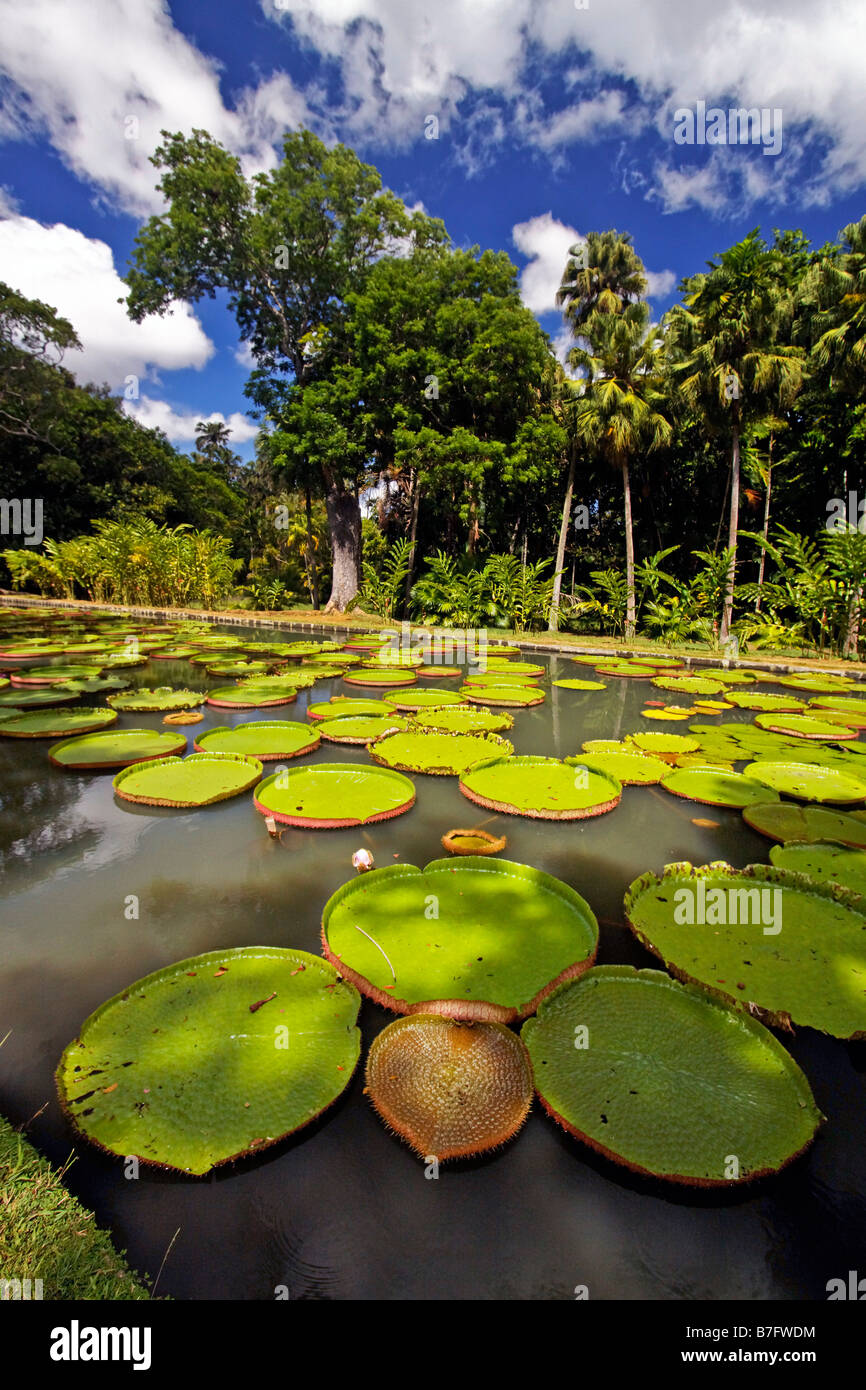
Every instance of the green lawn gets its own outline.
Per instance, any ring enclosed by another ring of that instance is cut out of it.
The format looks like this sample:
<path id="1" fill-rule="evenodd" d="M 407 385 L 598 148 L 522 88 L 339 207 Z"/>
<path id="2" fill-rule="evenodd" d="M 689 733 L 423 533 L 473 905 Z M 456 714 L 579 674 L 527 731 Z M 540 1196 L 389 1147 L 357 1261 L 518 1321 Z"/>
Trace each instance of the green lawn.
<path id="1" fill-rule="evenodd" d="M 56 1172 L 10 1124 L 0 1117 L 0 1281 L 41 1279 L 43 1300 L 148 1300 L 151 1294 L 114 1247 L 108 1233 L 97 1226 L 94 1216 L 61 1183 L 65 1168 Z M 12 1298 L 16 1294 L 6 1285 L 0 1285 L 0 1297 Z M 33 1282 L 30 1296 L 35 1298 L 37 1291 Z"/>

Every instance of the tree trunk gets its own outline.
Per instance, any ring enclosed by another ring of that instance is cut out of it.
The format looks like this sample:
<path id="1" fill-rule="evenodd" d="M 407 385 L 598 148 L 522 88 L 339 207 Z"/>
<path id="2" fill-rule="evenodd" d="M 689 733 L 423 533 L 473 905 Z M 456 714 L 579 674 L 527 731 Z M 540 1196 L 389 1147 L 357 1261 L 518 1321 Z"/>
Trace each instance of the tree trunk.
<path id="1" fill-rule="evenodd" d="M 576 446 L 573 442 L 571 453 L 556 556 L 554 584 L 548 627 L 550 633 L 558 630 L 561 583 L 568 529 L 572 505 L 576 462 Z"/>
<path id="2" fill-rule="evenodd" d="M 413 469 L 412 480 L 412 505 L 409 560 L 404 590 L 404 614 L 408 616 L 416 551 L 416 542 L 421 492 L 421 486 L 416 473 Z"/>
<path id="3" fill-rule="evenodd" d="M 307 534 L 306 547 L 307 566 L 314 612 L 320 608 L 320 602 L 317 567 L 315 557 L 315 550 L 312 526 L 311 497 L 309 487 L 305 487 L 306 536 Z"/>
<path id="4" fill-rule="evenodd" d="M 357 497 L 353 494 L 335 486 L 328 489 L 325 499 L 333 561 L 333 573 L 331 594 L 325 612 L 345 612 L 348 605 L 357 594 L 359 587 L 358 578 L 361 549 L 361 517 Z"/>
<path id="5" fill-rule="evenodd" d="M 622 467 L 624 494 L 624 507 L 626 559 L 627 605 L 625 640 L 631 640 L 635 637 L 636 623 L 634 543 L 632 517 L 630 481 L 628 463 L 624 460 Z"/>
<path id="6" fill-rule="evenodd" d="M 763 527 L 763 536 L 764 542 L 768 540 L 772 480 L 772 446 L 771 444 L 770 459 L 768 466 Z M 766 551 L 762 546 L 759 566 L 758 583 L 758 593 L 755 606 L 755 613 L 761 612 L 761 592 L 764 581 L 766 558 Z"/>
<path id="7" fill-rule="evenodd" d="M 735 418 L 733 429 L 733 440 L 731 470 L 731 494 L 728 548 L 732 553 L 726 584 L 724 607 L 720 636 L 723 643 L 729 635 L 732 620 L 738 534 L 738 522 L 740 479 L 740 433 L 738 420 Z"/>

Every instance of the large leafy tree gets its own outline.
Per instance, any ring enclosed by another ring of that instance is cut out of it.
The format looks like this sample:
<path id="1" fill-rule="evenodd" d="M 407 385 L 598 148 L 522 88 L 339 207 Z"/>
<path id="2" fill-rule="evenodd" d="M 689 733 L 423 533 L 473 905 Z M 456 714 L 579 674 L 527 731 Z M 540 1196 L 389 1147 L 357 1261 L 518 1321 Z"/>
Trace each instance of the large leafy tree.
<path id="1" fill-rule="evenodd" d="M 301 391 L 327 376 L 330 346 L 345 316 L 347 293 L 362 284 L 372 265 L 401 238 L 430 235 L 434 226 L 428 218 L 408 212 L 396 196 L 382 189 L 378 172 L 341 144 L 329 149 L 308 130 L 285 133 L 281 159 L 271 171 L 245 178 L 240 161 L 200 129 L 187 136 L 163 132 L 164 140 L 151 159 L 162 175 L 158 186 L 168 205 L 165 213 L 152 217 L 138 233 L 128 276 L 127 312 L 138 322 L 151 313 L 164 314 L 176 299 L 194 301 L 226 292 L 243 340 L 248 343 L 259 373 L 260 398 L 267 395 L 263 383 L 283 378 Z M 365 460 L 320 448 L 309 464 L 319 474 L 327 509 L 334 564 L 331 607 L 342 611 L 358 590 L 361 527 L 357 479 Z"/>
<path id="2" fill-rule="evenodd" d="M 666 342 L 671 378 L 690 408 L 700 414 L 709 430 L 727 424 L 731 452 L 728 545 L 730 560 L 720 635 L 724 641 L 731 629 L 736 569 L 740 498 L 740 445 L 744 426 L 792 403 L 803 381 L 803 350 L 791 342 L 795 295 L 793 270 L 779 246 L 768 247 L 756 229 L 709 264 L 709 271 L 683 281 L 684 300 L 668 314 Z"/>
<path id="3" fill-rule="evenodd" d="M 814 359 L 819 366 L 828 368 L 846 385 L 854 387 L 861 400 L 866 390 L 866 215 L 857 222 L 848 225 L 841 232 L 841 247 L 825 248 L 803 281 L 802 300 L 812 312 L 811 322 Z"/>

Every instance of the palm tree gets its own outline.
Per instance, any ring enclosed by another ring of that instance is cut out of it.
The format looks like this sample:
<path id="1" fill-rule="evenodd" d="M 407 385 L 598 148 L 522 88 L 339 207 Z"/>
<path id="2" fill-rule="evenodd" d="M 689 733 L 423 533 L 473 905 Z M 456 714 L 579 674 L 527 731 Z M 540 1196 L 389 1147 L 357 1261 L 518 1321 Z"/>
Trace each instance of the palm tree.
<path id="1" fill-rule="evenodd" d="M 651 451 L 669 443 L 673 433 L 671 424 L 662 412 L 663 398 L 659 373 L 660 345 L 657 327 L 650 325 L 649 306 L 643 301 L 625 304 L 619 313 L 594 312 L 586 329 L 591 341 L 590 349 L 574 348 L 570 354 L 571 362 L 586 372 L 585 388 L 576 405 L 575 433 L 581 443 L 621 473 L 623 485 L 627 599 L 626 639 L 633 638 L 636 626 L 635 565 L 629 462 L 641 448 Z"/>
<path id="2" fill-rule="evenodd" d="M 648 289 L 645 268 L 633 248 L 630 234 L 610 230 L 602 233 L 589 232 L 585 241 L 571 247 L 556 299 L 557 305 L 564 305 L 564 315 L 577 342 L 587 342 L 588 325 L 597 314 L 615 315 L 622 313 L 627 305 L 636 301 Z M 576 468 L 577 442 L 574 405 L 581 387 L 563 376 L 559 383 L 558 407 L 570 431 L 569 465 L 557 549 L 553 595 L 550 610 L 549 631 L 558 630 L 561 581 L 573 495 Z M 627 553 L 631 545 L 633 569 L 633 541 L 630 533 L 627 539 Z M 630 532 L 630 496 L 628 511 Z"/>
<path id="3" fill-rule="evenodd" d="M 752 420 L 790 404 L 803 383 L 803 351 L 788 341 L 793 317 L 794 292 L 782 252 L 767 247 L 755 228 L 746 238 L 709 263 L 709 271 L 684 281 L 685 301 L 673 308 L 667 317 L 666 349 L 672 380 L 690 407 L 702 415 L 708 426 L 727 421 L 731 442 L 731 489 L 728 546 L 731 555 L 720 636 L 725 641 L 731 629 L 739 527 L 740 445 L 743 428 Z"/>
<path id="4" fill-rule="evenodd" d="M 205 422 L 201 420 L 197 422 L 195 441 L 196 448 L 212 462 L 220 459 L 228 448 L 231 435 L 230 429 L 222 422 L 214 420 Z"/>
<path id="5" fill-rule="evenodd" d="M 856 383 L 862 392 L 866 370 L 866 215 L 859 222 L 847 225 L 840 234 L 843 246 L 838 254 L 827 254 L 820 257 L 804 279 L 802 301 L 814 310 L 812 323 L 815 359 L 821 367 L 829 366 L 844 379 Z"/>

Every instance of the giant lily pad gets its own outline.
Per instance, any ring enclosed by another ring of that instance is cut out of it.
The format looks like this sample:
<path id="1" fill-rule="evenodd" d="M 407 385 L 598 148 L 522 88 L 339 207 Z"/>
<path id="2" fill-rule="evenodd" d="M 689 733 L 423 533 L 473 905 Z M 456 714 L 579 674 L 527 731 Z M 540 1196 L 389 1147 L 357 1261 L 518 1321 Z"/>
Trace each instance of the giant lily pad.
<path id="1" fill-rule="evenodd" d="M 455 1018 L 507 1022 L 532 1012 L 553 986 L 586 970 L 594 959 L 598 938 L 597 922 L 586 902 L 565 883 L 529 866 L 481 857 L 433 860 L 423 871 L 412 865 L 390 865 L 344 884 L 325 904 L 322 929 L 325 954 L 348 979 L 383 1006 L 400 1013 L 436 1013 Z"/>
<path id="2" fill-rule="evenodd" d="M 647 733 L 641 732 L 630 736 L 628 741 L 642 752 L 655 754 L 662 757 L 666 755 L 688 753 L 697 751 L 699 747 L 699 742 L 697 738 L 680 735 L 651 732 Z"/>
<path id="3" fill-rule="evenodd" d="M 530 1109 L 533 1092 L 532 1066 L 521 1039 L 502 1023 L 479 1022 L 467 1025 L 436 1015 L 415 1015 L 394 1021 L 373 1039 L 366 1064 L 366 1090 L 379 1116 L 423 1157 L 441 1160 L 474 1155 L 502 1145 L 520 1129 Z"/>
<path id="4" fill-rule="evenodd" d="M 478 674 L 486 674 L 501 673 L 508 676 L 534 678 L 544 675 L 546 669 L 541 665 L 532 663 L 507 660 L 500 660 L 489 654 L 487 661 L 487 670 Z"/>
<path id="5" fill-rule="evenodd" d="M 438 690 L 419 690 L 410 691 L 405 693 L 401 692 L 385 696 L 384 700 L 387 706 L 393 709 L 410 712 L 440 709 L 453 705 L 458 705 L 462 703 L 461 697 L 454 692 Z"/>
<path id="6" fill-rule="evenodd" d="M 613 660 L 605 662 L 599 662 L 594 666 L 599 675 L 622 678 L 650 679 L 654 676 L 656 668 L 630 662 L 626 660 L 619 661 Z"/>
<path id="7" fill-rule="evenodd" d="M 564 1128 L 597 1151 L 632 1170 L 695 1187 L 733 1186 L 779 1170 L 809 1146 L 823 1117 L 816 1106 L 806 1077 L 774 1036 L 747 1012 L 732 1010 L 704 989 L 678 983 L 659 971 L 604 965 L 557 991 L 522 1028 L 543 1106 Z"/>
<path id="8" fill-rule="evenodd" d="M 466 675 L 464 683 L 467 686 L 513 686 L 532 690 L 539 688 L 537 681 L 528 676 L 522 676 L 504 672 L 491 670 L 486 672 L 470 672 Z"/>
<path id="9" fill-rule="evenodd" d="M 690 864 L 666 865 L 662 879 L 648 872 L 631 885 L 625 897 L 625 915 L 636 936 L 680 978 L 695 981 L 762 1012 L 770 1023 L 806 1025 L 845 1039 L 866 1035 L 866 905 L 858 895 L 762 864 L 736 871 L 726 864 L 712 864 L 695 870 Z"/>
<path id="10" fill-rule="evenodd" d="M 118 717 L 115 711 L 91 707 L 78 706 L 70 710 L 58 709 L 20 714 L 12 720 L 4 720 L 0 732 L 4 737 L 23 738 L 57 738 L 63 735 L 84 734 L 105 728 L 115 723 Z"/>
<path id="11" fill-rule="evenodd" d="M 730 668 L 715 668 L 707 667 L 699 669 L 701 678 L 719 681 L 725 686 L 754 684 L 757 680 L 761 679 L 761 673 L 742 669 Z"/>
<path id="12" fill-rule="evenodd" d="M 438 730 L 442 732 L 463 733 L 480 731 L 499 732 L 508 730 L 514 726 L 514 716 L 505 711 L 496 712 L 468 704 L 462 703 L 445 708 L 419 711 L 415 723 L 420 727 Z"/>
<path id="13" fill-rule="evenodd" d="M 376 687 L 398 687 L 416 684 L 417 678 L 414 670 L 402 669 L 396 666 L 362 667 L 352 668 L 344 674 L 343 679 L 346 684 L 359 686 Z"/>
<path id="14" fill-rule="evenodd" d="M 597 753 L 566 758 L 566 764 L 573 766 L 584 767 L 589 771 L 609 774 L 615 778 L 623 785 L 651 785 L 659 783 L 671 770 L 661 759 L 632 750 Z"/>
<path id="15" fill-rule="evenodd" d="M 339 717 L 318 722 L 318 731 L 325 741 L 338 744 L 355 745 L 365 745 L 382 734 L 394 730 L 402 731 L 410 728 L 410 721 L 404 716 L 391 712 L 386 715 L 362 715 L 351 717 Z"/>
<path id="16" fill-rule="evenodd" d="M 106 701 L 114 709 L 122 711 L 143 712 L 165 712 L 191 709 L 200 706 L 205 700 L 205 693 L 184 689 L 174 689 L 170 687 L 159 687 L 154 689 L 142 688 L 126 693 L 106 696 Z"/>
<path id="17" fill-rule="evenodd" d="M 21 668 L 11 673 L 11 683 L 15 686 L 40 686 L 64 683 L 70 681 L 98 677 L 101 669 L 100 665 L 73 663 L 65 663 L 52 666 L 32 668 Z"/>
<path id="18" fill-rule="evenodd" d="M 104 732 L 95 732 L 63 740 L 48 749 L 49 760 L 56 766 L 74 770 L 112 770 L 151 760 L 163 759 L 186 749 L 186 737 L 181 734 L 148 729 L 115 730 Z"/>
<path id="19" fill-rule="evenodd" d="M 755 761 L 743 769 L 746 776 L 784 795 L 811 802 L 832 803 L 843 805 L 862 803 L 866 798 L 866 782 L 849 773 L 833 768 L 828 768 L 805 763 L 787 762 Z"/>
<path id="20" fill-rule="evenodd" d="M 770 860 L 774 866 L 792 873 L 803 874 L 818 882 L 837 884 L 860 895 L 866 894 L 866 852 L 830 842 L 811 843 L 791 842 L 781 845 L 774 845 L 770 850 Z"/>
<path id="21" fill-rule="evenodd" d="M 794 696 L 789 697 L 784 695 L 750 692 L 732 691 L 727 694 L 729 702 L 737 707 L 752 711 L 790 713 L 801 713 L 806 707 L 803 701 Z"/>
<path id="22" fill-rule="evenodd" d="M 816 717 L 823 718 L 825 710 L 840 712 L 852 716 L 851 727 L 866 728 L 866 699 L 853 697 L 839 696 L 821 696 L 813 698 L 810 702 L 817 712 Z"/>
<path id="23" fill-rule="evenodd" d="M 774 792 L 758 782 L 740 773 L 723 771 L 715 766 L 679 768 L 667 775 L 661 785 L 667 791 L 676 796 L 714 806 L 741 809 L 746 806 L 771 800 Z"/>
<path id="24" fill-rule="evenodd" d="M 309 705 L 306 712 L 309 719 L 316 721 L 333 719 L 339 717 L 349 717 L 369 715 L 386 715 L 391 712 L 393 707 L 381 700 L 353 700 L 340 697 L 336 697 L 329 701 L 317 702 Z"/>
<path id="25" fill-rule="evenodd" d="M 480 686 L 466 685 L 461 688 L 459 693 L 461 700 L 496 707 L 530 707 L 543 703 L 546 698 L 544 691 L 530 687 L 487 685 Z"/>
<path id="26" fill-rule="evenodd" d="M 711 695 L 717 694 L 726 688 L 721 681 L 700 676 L 658 676 L 653 679 L 653 685 L 661 689 L 694 694 Z"/>
<path id="27" fill-rule="evenodd" d="M 396 817 L 410 810 L 415 800 L 415 786 L 406 776 L 387 768 L 324 763 L 313 766 L 287 769 L 265 779 L 257 789 L 254 800 L 256 809 L 280 822 L 304 828 L 318 829 L 339 828 L 371 823 Z"/>
<path id="28" fill-rule="evenodd" d="M 269 708 L 294 702 L 297 697 L 297 691 L 291 687 L 280 688 L 234 685 L 236 686 L 219 687 L 208 692 L 205 698 L 208 704 L 216 707 L 242 709 Z"/>
<path id="29" fill-rule="evenodd" d="M 234 753 L 201 752 L 184 758 L 167 757 L 141 765 L 126 768 L 113 779 L 115 793 L 125 800 L 150 805 L 183 808 L 196 808 L 231 798 L 249 789 L 259 781 L 263 771 L 261 762 L 251 756 Z"/>
<path id="30" fill-rule="evenodd" d="M 459 677 L 461 674 L 461 668 L 457 666 L 444 665 L 425 665 L 423 664 L 417 667 L 417 674 L 419 678 L 434 679 L 446 679 Z"/>
<path id="31" fill-rule="evenodd" d="M 262 762 L 298 757 L 314 751 L 320 744 L 320 730 L 294 721 L 263 721 L 237 724 L 234 728 L 222 726 L 213 728 L 199 735 L 194 744 L 196 752 L 237 753 L 251 756 Z"/>
<path id="32" fill-rule="evenodd" d="M 407 731 L 387 732 L 380 735 L 369 745 L 368 752 L 376 762 L 400 771 L 440 775 L 460 775 L 482 762 L 495 758 L 507 758 L 513 755 L 514 749 L 511 743 L 495 733 L 446 733 L 425 729 L 412 729 Z"/>
<path id="33" fill-rule="evenodd" d="M 820 719 L 804 715 L 771 713 L 756 715 L 755 723 L 760 728 L 784 735 L 790 735 L 798 738 L 822 741 L 833 741 L 845 739 L 854 739 L 858 736 L 855 730 L 837 726 Z"/>
<path id="34" fill-rule="evenodd" d="M 486 763 L 460 776 L 460 790 L 470 800 L 484 807 L 509 814 L 522 815 L 535 819 L 570 820 L 589 818 L 615 809 L 622 796 L 622 784 L 610 773 L 590 770 L 548 757 L 536 756 L 521 756 Z"/>
<path id="35" fill-rule="evenodd" d="M 61 1105 L 79 1132 L 108 1152 L 199 1176 L 220 1164 L 262 1150 L 311 1122 L 345 1090 L 360 1056 L 359 994 L 322 959 L 304 952 L 273 947 L 246 947 L 194 956 L 142 978 L 92 1013 L 61 1057 L 56 1076 Z"/>
<path id="36" fill-rule="evenodd" d="M 778 678 L 778 684 L 795 689 L 818 693 L 824 693 L 843 692 L 849 690 L 856 689 L 855 683 L 844 678 L 826 675 L 802 673 L 785 676 Z"/>
<path id="37" fill-rule="evenodd" d="M 553 686 L 559 688 L 582 691 L 586 691 L 603 690 L 607 688 L 606 683 L 597 681 L 574 679 L 559 679 L 552 682 Z"/>
<path id="38" fill-rule="evenodd" d="M 7 707 L 24 709 L 55 706 L 69 703 L 80 698 L 81 688 L 77 685 L 71 683 L 65 686 L 57 685 L 46 688 L 28 689 L 19 688 L 0 691 L 0 708 Z"/>
<path id="39" fill-rule="evenodd" d="M 816 806 L 799 806 L 779 802 L 757 804 L 744 809 L 743 818 L 750 827 L 768 838 L 783 842 L 794 841 L 815 842 L 824 840 L 837 842 L 855 848 L 866 848 L 866 820 L 859 819 L 860 813 L 849 814 Z"/>

